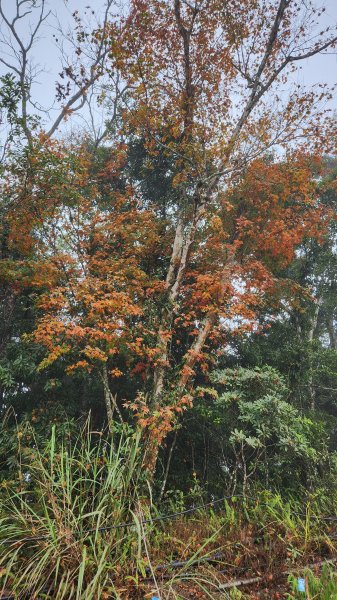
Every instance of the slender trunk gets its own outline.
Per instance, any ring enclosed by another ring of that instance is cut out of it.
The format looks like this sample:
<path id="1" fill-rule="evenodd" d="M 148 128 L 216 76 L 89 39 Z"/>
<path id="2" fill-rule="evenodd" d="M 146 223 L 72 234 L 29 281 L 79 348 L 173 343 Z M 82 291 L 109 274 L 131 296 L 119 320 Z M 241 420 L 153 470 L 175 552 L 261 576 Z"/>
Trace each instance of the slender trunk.
<path id="1" fill-rule="evenodd" d="M 103 385 L 104 397 L 107 415 L 108 427 L 111 434 L 113 430 L 113 409 L 111 400 L 111 396 L 109 386 L 107 368 L 105 363 L 101 372 L 101 377 Z"/>
<path id="2" fill-rule="evenodd" d="M 329 344 L 330 348 L 336 350 L 337 348 L 337 342 L 335 329 L 333 315 L 329 315 L 326 322 L 329 338 Z"/>
<path id="3" fill-rule="evenodd" d="M 168 458 L 165 470 L 164 477 L 159 497 L 159 502 L 161 502 L 165 491 L 168 476 L 172 459 L 174 449 L 176 444 L 177 438 L 177 431 L 176 429 L 175 433 L 169 452 Z"/>
<path id="4" fill-rule="evenodd" d="M 177 393 L 182 396 L 187 385 L 194 374 L 193 368 L 200 354 L 209 335 L 218 319 L 218 312 L 214 309 L 207 314 L 196 338 L 185 358 L 184 368 L 177 385 Z M 169 366 L 168 361 L 168 347 L 167 332 L 164 337 L 162 326 L 159 332 L 159 337 L 158 344 L 162 351 L 160 358 L 160 363 L 155 371 L 154 382 L 154 393 L 152 399 L 152 410 L 161 400 L 161 396 L 164 390 L 165 376 L 167 370 Z M 146 444 L 146 451 L 144 457 L 144 465 L 148 474 L 149 480 L 152 480 L 155 472 L 159 449 L 159 445 L 157 440 L 153 436 L 149 435 Z M 219 305 L 223 300 L 225 289 L 225 285 L 230 274 L 230 271 L 235 259 L 234 253 L 229 255 L 221 277 L 221 282 L 218 300 Z M 186 262 L 179 265 L 178 273 L 185 269 L 188 255 L 184 247 L 183 249 L 186 256 Z M 175 293 L 171 289 L 168 296 L 175 299 Z M 192 244 L 191 236 L 189 236 L 189 243 Z M 173 248 L 179 246 L 174 244 Z M 196 229 L 196 220 L 194 226 Z"/>
<path id="5" fill-rule="evenodd" d="M 167 302 L 168 306 L 162 316 L 161 323 L 159 328 L 157 346 L 160 350 L 158 362 L 154 372 L 154 382 L 152 402 L 153 407 L 163 394 L 166 372 L 169 365 L 168 360 L 168 352 L 169 344 L 172 315 L 188 263 L 189 255 L 194 241 L 197 228 L 202 212 L 202 208 L 198 194 L 195 197 L 195 208 L 192 222 L 187 232 L 184 231 L 184 222 L 182 214 L 178 219 L 169 267 L 165 282 L 167 291 Z"/>
<path id="6" fill-rule="evenodd" d="M 188 382 L 194 374 L 193 369 L 197 360 L 210 333 L 217 320 L 217 313 L 211 311 L 205 318 L 205 319 L 197 337 L 188 353 L 184 364 L 184 368 L 181 376 L 179 380 L 179 388 L 183 391 L 186 386 Z"/>
<path id="7" fill-rule="evenodd" d="M 160 449 L 159 443 L 155 436 L 149 435 L 147 438 L 146 443 L 143 461 L 143 466 L 146 472 L 148 481 L 151 485 L 155 474 L 159 452 L 159 447 Z"/>
<path id="8" fill-rule="evenodd" d="M 311 363 L 310 367 L 309 384 L 308 383 L 309 391 L 310 409 L 315 412 L 316 406 L 316 392 L 313 380 L 312 365 Z"/>
<path id="9" fill-rule="evenodd" d="M 216 309 L 212 309 L 207 313 L 201 326 L 198 334 L 187 354 L 182 374 L 179 381 L 179 388 L 183 391 L 189 381 L 194 374 L 193 369 L 202 351 L 208 337 L 218 319 L 218 312 Z M 222 272 L 219 293 L 217 301 L 220 307 L 224 299 L 226 284 L 230 275 L 231 269 L 235 263 L 235 250 L 229 254 Z"/>
<path id="10" fill-rule="evenodd" d="M 169 334 L 171 327 L 172 314 L 177 297 L 179 293 L 184 274 L 187 266 L 189 254 L 193 243 L 198 223 L 202 212 L 197 204 L 196 206 L 193 220 L 187 235 L 184 238 L 183 222 L 180 218 L 177 225 L 168 274 L 166 278 L 166 285 L 168 292 L 168 300 L 169 310 L 163 315 L 158 334 L 158 338 L 157 345 L 160 350 L 159 360 L 154 372 L 154 382 L 153 393 L 151 401 L 151 409 L 154 410 L 157 404 L 161 404 L 164 393 L 165 379 L 167 371 L 169 367 Z M 148 474 L 149 481 L 153 480 L 159 452 L 159 446 L 158 442 L 151 434 L 146 441 L 146 450 L 144 458 L 144 465 Z"/>
<path id="11" fill-rule="evenodd" d="M 108 425 L 110 433 L 113 433 L 114 413 L 115 409 L 122 424 L 124 423 L 122 415 L 119 409 L 117 404 L 116 399 L 113 395 L 110 390 L 108 374 L 107 365 L 108 364 L 104 363 L 101 370 L 100 374 L 103 386 L 105 404 L 106 406 Z"/>
<path id="12" fill-rule="evenodd" d="M 319 313 L 322 302 L 322 297 L 318 296 L 316 303 L 314 313 L 311 320 L 310 327 L 308 334 L 308 341 L 311 346 L 309 350 L 310 351 L 309 372 L 309 380 L 308 384 L 310 405 L 311 410 L 314 411 L 316 408 L 316 392 L 314 383 L 313 370 L 314 368 L 312 352 L 312 345 L 314 338 L 315 332 L 317 328 L 318 320 Z"/>

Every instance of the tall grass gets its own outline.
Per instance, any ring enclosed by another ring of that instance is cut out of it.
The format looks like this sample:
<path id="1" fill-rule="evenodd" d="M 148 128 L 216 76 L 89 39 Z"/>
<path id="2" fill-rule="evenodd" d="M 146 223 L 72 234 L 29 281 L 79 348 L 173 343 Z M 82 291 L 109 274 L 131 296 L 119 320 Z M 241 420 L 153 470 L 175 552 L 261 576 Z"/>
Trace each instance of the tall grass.
<path id="1" fill-rule="evenodd" d="M 142 475 L 140 464 L 139 439 L 132 437 L 121 436 L 116 446 L 87 430 L 82 432 L 75 442 L 67 441 L 56 445 L 54 429 L 46 452 L 36 451 L 34 458 L 22 473 L 20 489 L 8 491 L 1 499 L 0 511 L 0 571 L 2 575 L 2 589 L 9 588 L 17 597 L 65 599 L 88 600 L 119 595 L 116 586 L 124 567 L 131 573 L 142 569 L 137 504 Z M 136 526 L 127 528 L 115 526 L 131 519 Z"/>

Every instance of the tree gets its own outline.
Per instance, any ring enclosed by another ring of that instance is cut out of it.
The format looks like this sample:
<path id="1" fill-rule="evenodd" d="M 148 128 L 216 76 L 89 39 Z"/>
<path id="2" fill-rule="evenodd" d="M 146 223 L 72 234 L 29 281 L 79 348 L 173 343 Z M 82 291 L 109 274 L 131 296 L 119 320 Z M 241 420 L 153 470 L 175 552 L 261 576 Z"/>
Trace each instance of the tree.
<path id="1" fill-rule="evenodd" d="M 278 275 L 294 256 L 295 249 L 305 235 L 318 236 L 325 220 L 324 212 L 317 205 L 316 184 L 310 173 L 311 159 L 293 155 L 288 164 L 269 161 L 255 161 L 236 184 L 219 195 L 217 208 L 205 216 L 189 260 L 189 268 L 180 289 L 179 306 L 167 326 L 166 335 L 170 341 L 172 366 L 168 371 L 165 403 L 153 403 L 153 374 L 162 362 L 162 348 L 158 343 L 158 330 L 162 325 L 163 314 L 170 309 L 167 300 L 165 276 L 174 230 L 144 199 L 137 198 L 135 189 L 121 179 L 111 179 L 117 163 L 110 156 L 103 171 L 93 177 L 91 155 L 84 149 L 66 150 L 55 143 L 47 152 L 44 145 L 36 150 L 34 157 L 35 212 L 28 217 L 23 196 L 15 216 L 12 241 L 20 245 L 23 227 L 27 227 L 25 242 L 32 240 L 30 259 L 26 261 L 23 275 L 33 287 L 40 289 L 38 305 L 40 313 L 34 338 L 49 350 L 40 368 L 47 368 L 56 361 L 61 361 L 69 374 L 80 369 L 98 373 L 102 383 L 110 428 L 116 411 L 123 421 L 122 396 L 115 397 L 110 389 L 118 387 L 114 382 L 128 378 L 134 390 L 130 404 L 147 441 L 154 439 L 157 447 L 172 428 L 178 415 L 191 404 L 191 392 L 185 385 L 198 371 L 205 374 L 228 339 L 230 330 L 249 331 L 254 328 L 259 311 L 267 304 L 284 297 L 288 282 Z M 196 346 L 199 341 L 199 323 L 212 312 L 214 329 L 210 332 L 206 348 Z M 236 257 L 228 272 L 229 281 L 221 281 L 228 251 L 235 251 Z M 118 164 L 117 172 L 125 170 L 125 165 Z M 120 160 L 122 151 L 119 147 L 116 156 Z M 32 203 L 31 192 L 26 201 Z"/>
<path id="2" fill-rule="evenodd" d="M 22 273 L 29 263 L 34 238 L 33 227 L 42 218 L 41 206 L 37 205 L 33 186 L 39 186 L 40 180 L 34 181 L 34 176 L 37 172 L 33 165 L 36 148 L 41 146 L 41 133 L 46 146 L 60 131 L 72 115 L 81 113 L 82 109 L 87 105 L 95 136 L 95 146 L 112 134 L 119 117 L 119 102 L 126 90 L 121 84 L 119 74 L 115 73 L 108 77 L 103 76 L 108 50 L 104 33 L 112 30 L 110 19 L 113 5 L 112 0 L 107 0 L 102 7 L 102 14 L 95 15 L 95 27 L 100 26 L 103 35 L 98 36 L 78 10 L 72 15 L 73 29 L 66 33 L 57 22 L 56 14 L 48 8 L 47 0 L 16 0 L 12 2 L 0 1 L 0 66 L 1 70 L 0 113 L 1 134 L 0 147 L 1 196 L 0 209 L 0 313 L 2 320 L 0 331 L 0 357 L 4 370 L 4 381 L 10 382 L 16 369 L 11 369 L 8 364 L 13 358 L 14 345 L 19 355 L 27 351 L 25 342 L 21 347 L 21 336 L 31 327 L 35 311 L 32 300 L 36 290 L 29 289 L 27 273 L 22 286 Z M 51 106 L 44 106 L 37 91 L 41 75 L 46 69 L 36 62 L 38 40 L 49 32 L 52 25 L 57 32 L 49 42 L 58 44 L 60 55 L 59 73 L 55 73 L 55 99 Z M 93 116 L 94 107 L 102 92 L 103 78 L 105 90 L 110 92 L 109 105 L 113 110 L 106 124 L 104 117 L 100 122 L 100 129 Z M 13 391 L 25 387 L 22 378 L 19 383 L 13 382 Z M 14 226 L 16 218 L 22 229 L 20 233 Z M 26 358 L 31 366 L 31 355 Z M 27 244 L 22 243 L 26 235 Z M 7 358 L 7 349 L 11 358 Z"/>
<path id="3" fill-rule="evenodd" d="M 51 259 L 53 293 L 40 304 L 45 313 L 38 326 L 37 337 L 49 347 L 47 362 L 77 349 L 82 356 L 89 339 L 88 359 L 107 364 L 112 345 L 120 356 L 124 342 L 131 357 L 124 361 L 138 373 L 138 396 L 131 402 L 146 439 L 145 465 L 151 478 L 156 466 L 159 445 L 191 397 L 191 384 L 197 371 L 207 371 L 208 364 L 223 347 L 234 321 L 242 330 L 251 329 L 265 301 L 282 293 L 276 276 L 293 258 L 294 250 L 304 236 L 319 235 L 321 216 L 308 155 L 324 148 L 323 140 L 331 140 L 334 122 L 328 119 L 320 107 L 332 94 L 323 87 L 308 92 L 295 85 L 289 98 L 282 102 L 283 91 L 300 61 L 336 46 L 336 27 L 332 24 L 321 33 L 320 21 L 325 10 L 294 0 L 237 2 L 172 0 L 152 1 L 133 0 L 126 17 L 94 34 L 109 47 L 107 72 L 119 72 L 128 89 L 123 110 L 123 125 L 114 142 L 103 178 L 110 172 L 125 174 L 125 188 L 117 192 L 115 182 L 105 211 L 96 182 L 88 180 L 88 169 L 80 165 L 69 171 L 61 186 L 39 166 L 44 152 L 53 163 L 56 150 L 38 149 L 32 187 L 26 195 L 28 204 L 33 196 L 55 198 L 56 214 L 51 216 L 43 201 L 43 222 L 54 220 L 47 237 L 59 227 L 65 192 L 76 189 L 73 209 L 79 213 L 79 225 L 66 219 Z M 140 182 L 133 180 L 126 164 L 125 141 L 135 140 L 144 146 L 150 170 L 161 155 L 172 190 L 170 207 L 158 221 L 159 198 L 154 202 L 138 191 Z M 72 231 L 71 251 L 63 253 L 64 238 Z M 287 149 L 288 155 L 280 160 L 270 158 L 273 147 L 278 153 Z M 110 395 L 105 372 L 103 389 Z M 301 152 L 294 152 L 294 142 L 301 145 Z M 68 342 L 59 343 L 63 335 Z"/>
<path id="4" fill-rule="evenodd" d="M 322 35 L 317 27 L 322 13 L 310 5 L 289 0 L 280 0 L 277 5 L 273 2 L 207 2 L 177 0 L 157 3 L 134 0 L 126 23 L 124 49 L 119 51 L 117 58 L 125 78 L 132 84 L 134 103 L 127 117 L 129 126 L 143 136 L 155 154 L 160 148 L 174 158 L 174 185 L 180 190 L 173 221 L 175 230 L 172 251 L 165 279 L 167 305 L 162 314 L 157 345 L 162 351 L 155 370 L 151 406 L 162 405 L 165 401 L 168 375 L 172 367 L 170 352 L 172 322 L 171 315 L 180 315 L 183 289 L 199 230 L 216 207 L 226 176 L 235 179 L 250 161 L 276 145 L 286 145 L 296 138 L 309 140 L 318 126 L 317 116 L 321 117 L 319 102 L 325 95 L 324 90 L 305 92 L 299 88 L 293 90 L 288 102 L 281 103 L 281 89 L 300 61 L 336 45 L 336 29 L 333 24 Z M 194 366 L 219 318 L 218 307 L 225 303 L 226 287 L 238 265 L 237 248 L 233 242 L 228 244 L 218 274 L 218 304 L 205 311 L 201 320 L 195 322 L 195 333 L 188 349 L 177 386 L 183 394 L 194 372 Z M 153 471 L 158 450 L 156 445 L 149 452 L 149 469 Z M 316 142 L 321 143 L 319 127 Z"/>

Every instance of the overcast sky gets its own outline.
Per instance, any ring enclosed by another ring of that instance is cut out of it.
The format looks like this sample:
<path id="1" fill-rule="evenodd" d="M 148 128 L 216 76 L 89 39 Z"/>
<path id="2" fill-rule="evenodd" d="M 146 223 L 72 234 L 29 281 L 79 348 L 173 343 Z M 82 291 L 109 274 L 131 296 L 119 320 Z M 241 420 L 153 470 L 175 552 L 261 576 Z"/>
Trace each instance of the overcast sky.
<path id="1" fill-rule="evenodd" d="M 85 10 L 89 15 L 91 11 L 87 7 L 94 9 L 98 15 L 103 12 L 104 0 L 54 0 L 49 0 L 49 6 L 54 14 L 43 27 L 40 40 L 36 43 L 33 53 L 35 62 L 40 65 L 42 71 L 39 76 L 34 92 L 39 98 L 41 105 L 51 107 L 55 98 L 55 83 L 61 70 L 60 66 L 59 51 L 53 36 L 56 32 L 57 20 L 61 23 L 64 29 L 73 26 L 72 12 L 79 10 L 84 16 Z M 309 85 L 320 83 L 337 84 L 337 54 L 330 53 L 313 57 L 302 62 L 296 76 L 298 83 Z M 337 0 L 321 0 L 326 9 L 325 24 L 337 23 Z M 10 11 L 14 4 L 14 0 L 1 0 L 3 7 Z M 337 112 L 337 95 L 335 95 L 332 106 Z M 82 111 L 82 117 L 87 118 L 87 113 Z"/>

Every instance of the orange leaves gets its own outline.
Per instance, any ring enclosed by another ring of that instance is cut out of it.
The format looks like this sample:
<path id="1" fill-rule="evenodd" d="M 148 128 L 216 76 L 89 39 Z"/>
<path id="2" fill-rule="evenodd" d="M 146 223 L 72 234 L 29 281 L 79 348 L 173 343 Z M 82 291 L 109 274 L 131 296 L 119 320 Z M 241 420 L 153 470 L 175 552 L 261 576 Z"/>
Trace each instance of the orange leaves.
<path id="1" fill-rule="evenodd" d="M 200 356 L 191 357 L 189 349 L 182 365 L 181 377 L 184 382 L 193 379 L 196 369 L 207 372 L 207 362 L 211 361 L 212 351 L 226 343 L 229 334 L 256 330 L 259 312 L 269 304 L 275 305 L 282 294 L 286 294 L 287 282 L 281 279 L 280 272 L 294 257 L 296 249 L 307 236 L 319 238 L 326 226 L 328 214 L 322 208 L 318 197 L 317 184 L 311 172 L 312 158 L 299 155 L 288 156 L 287 161 L 279 162 L 257 160 L 251 164 L 236 184 L 221 194 L 221 202 L 204 216 L 196 242 L 191 252 L 189 265 L 181 288 L 179 311 L 174 320 L 174 345 L 178 348 L 185 336 L 189 336 L 187 347 L 202 339 Z M 203 327 L 210 315 L 213 325 L 203 338 Z M 208 357 L 205 352 L 205 341 L 211 350 Z"/>
<path id="2" fill-rule="evenodd" d="M 318 208 L 316 185 L 310 172 L 308 160 L 304 157 L 293 156 L 286 162 L 275 163 L 256 161 L 249 168 L 239 187 L 233 190 L 237 205 L 237 234 L 245 246 L 249 245 L 249 248 L 259 256 L 267 254 L 275 259 L 280 265 L 285 266 L 293 257 L 295 248 L 302 240 L 305 235 L 315 235 L 323 215 L 322 209 Z"/>
<path id="3" fill-rule="evenodd" d="M 182 369 L 181 371 L 181 375 L 185 377 L 189 378 L 195 374 L 194 370 L 192 368 L 185 364 Z"/>
<path id="4" fill-rule="evenodd" d="M 133 411 L 135 417 L 138 425 L 143 431 L 144 437 L 148 437 L 155 441 L 159 446 L 162 441 L 173 428 L 177 417 L 192 406 L 193 399 L 191 395 L 187 394 L 183 395 L 175 401 L 170 404 L 163 405 L 157 404 L 151 411 L 145 398 L 141 393 L 134 402 L 129 402 L 124 405 Z"/>
<path id="5" fill-rule="evenodd" d="M 71 349 L 69 345 L 56 345 L 46 358 L 42 361 L 41 362 L 39 366 L 39 370 L 42 370 L 54 363 L 56 360 L 65 355 L 69 353 L 70 349 Z"/>
<path id="6" fill-rule="evenodd" d="M 62 178 L 54 181 L 54 193 L 60 186 L 59 205 L 53 214 L 46 214 L 43 247 L 39 250 L 41 259 L 37 256 L 31 264 L 29 283 L 48 291 L 40 295 L 38 303 L 40 314 L 34 336 L 36 341 L 44 345 L 48 353 L 41 367 L 46 367 L 63 355 L 59 348 L 67 347 L 67 369 L 69 373 L 81 368 L 86 369 L 99 366 L 117 356 L 123 355 L 123 360 L 130 366 L 140 358 L 145 361 L 154 361 L 159 356 L 154 339 L 157 333 L 142 329 L 145 309 L 165 288 L 164 282 L 151 276 L 151 265 L 159 251 L 159 233 L 154 213 L 143 209 L 134 195 L 130 186 L 125 189 L 125 193 L 109 191 L 109 211 L 104 203 L 100 207 L 96 184 L 106 183 L 107 170 L 103 169 L 97 180 L 91 179 L 79 157 L 79 164 L 72 162 L 72 170 L 66 174 L 71 181 L 67 191 L 72 200 L 70 205 L 62 205 L 62 192 L 65 182 Z M 119 377 L 123 374 L 120 368 L 114 367 L 109 373 L 114 377 Z M 72 181 L 76 182 L 76 193 L 72 194 Z M 119 167 L 123 166 L 123 157 L 120 157 Z M 84 186 L 83 190 L 78 187 L 79 183 Z M 121 150 L 125 157 L 125 146 Z M 106 169 L 110 169 L 109 160 Z"/>
<path id="7" fill-rule="evenodd" d="M 82 352 L 86 357 L 88 360 L 93 361 L 106 362 L 108 358 L 106 354 L 101 350 L 97 347 L 93 347 L 89 345 L 86 345 Z"/>
<path id="8" fill-rule="evenodd" d="M 120 369 L 116 368 L 113 368 L 112 370 L 111 368 L 109 372 L 112 377 L 117 378 L 121 377 L 123 374 L 123 373 Z"/>
<path id="9" fill-rule="evenodd" d="M 88 362 L 84 360 L 80 360 L 71 365 L 66 368 L 66 372 L 71 375 L 73 373 L 78 369 L 79 370 L 87 370 L 89 373 L 92 369 L 92 366 Z"/>

